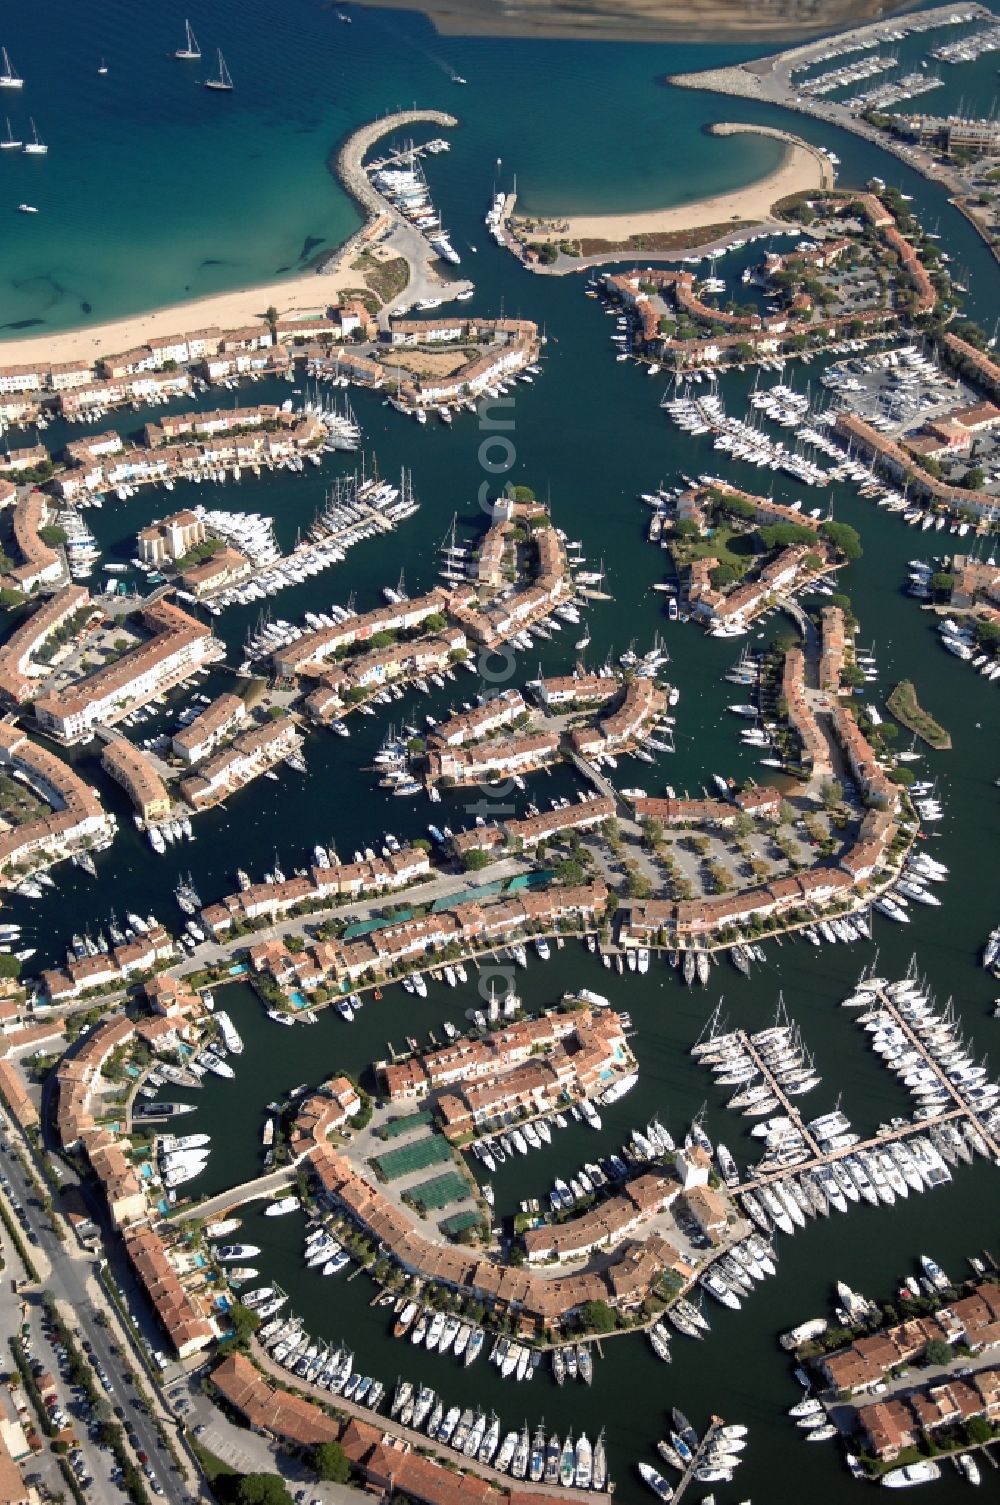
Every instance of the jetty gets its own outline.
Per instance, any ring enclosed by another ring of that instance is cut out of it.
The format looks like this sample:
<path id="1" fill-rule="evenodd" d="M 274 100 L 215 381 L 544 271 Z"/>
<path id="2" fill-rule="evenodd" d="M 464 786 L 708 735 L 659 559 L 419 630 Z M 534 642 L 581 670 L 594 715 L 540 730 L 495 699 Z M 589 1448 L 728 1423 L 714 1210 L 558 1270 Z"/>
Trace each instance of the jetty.
<path id="1" fill-rule="evenodd" d="M 792 1103 L 778 1082 L 774 1073 L 758 1052 L 750 1035 L 740 1030 L 737 1037 L 744 1050 L 754 1063 L 771 1093 L 778 1101 L 784 1112 L 796 1126 L 813 1155 L 817 1160 L 821 1158 L 821 1153 L 818 1143 L 805 1126 L 800 1110 Z"/>
<path id="2" fill-rule="evenodd" d="M 372 185 L 364 165 L 364 158 L 377 141 L 397 130 L 420 124 L 432 124 L 448 129 L 458 125 L 457 118 L 443 111 L 414 109 L 395 112 L 363 125 L 349 135 L 338 150 L 334 162 L 335 175 L 348 193 L 372 220 L 383 215 L 398 217 Z"/>
<path id="3" fill-rule="evenodd" d="M 691 1459 L 674 1490 L 672 1499 L 676 1502 L 681 1499 L 688 1486 L 694 1479 L 695 1474 L 720 1432 L 723 1424 L 718 1418 L 713 1418 L 704 1436 L 694 1451 Z"/>

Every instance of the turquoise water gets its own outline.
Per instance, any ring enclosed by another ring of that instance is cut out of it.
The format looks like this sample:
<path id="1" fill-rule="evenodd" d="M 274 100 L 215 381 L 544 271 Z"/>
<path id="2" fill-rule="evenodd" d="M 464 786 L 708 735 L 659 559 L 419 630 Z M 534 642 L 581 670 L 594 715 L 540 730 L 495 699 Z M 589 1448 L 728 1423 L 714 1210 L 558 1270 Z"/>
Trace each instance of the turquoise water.
<path id="1" fill-rule="evenodd" d="M 50 152 L 42 159 L 4 152 L 0 165 L 4 210 L 26 200 L 39 208 L 38 216 L 12 216 L 0 244 L 0 329 L 61 328 L 292 273 L 355 229 L 358 216 L 328 172 L 328 156 L 342 137 L 361 122 L 410 103 L 452 110 L 461 118 L 451 162 L 477 219 L 487 205 L 497 156 L 518 177 L 525 207 L 611 209 L 678 202 L 739 186 L 772 170 L 779 152 L 774 141 L 726 143 L 699 138 L 702 119 L 687 97 L 655 83 L 664 72 L 729 59 L 733 49 L 438 39 L 418 14 L 356 11 L 349 27 L 317 0 L 288 0 L 279 13 L 258 1 L 210 0 L 194 19 L 203 54 L 201 63 L 177 61 L 171 53 L 183 42 L 183 0 L 150 9 L 137 26 L 133 7 L 114 0 L 97 9 L 54 1 L 6 26 L 5 40 L 26 87 L 0 101 L 20 140 L 32 115 Z M 204 90 L 219 45 L 237 86 L 230 96 Z M 466 89 L 451 84 L 449 66 L 470 80 Z"/>

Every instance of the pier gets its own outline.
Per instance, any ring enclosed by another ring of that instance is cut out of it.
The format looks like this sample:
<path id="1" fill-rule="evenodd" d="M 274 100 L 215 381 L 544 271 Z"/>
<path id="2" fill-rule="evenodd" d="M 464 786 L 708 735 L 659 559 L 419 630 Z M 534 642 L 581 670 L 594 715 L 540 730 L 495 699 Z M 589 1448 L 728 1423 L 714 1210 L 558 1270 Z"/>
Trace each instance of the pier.
<path id="1" fill-rule="evenodd" d="M 815 1158 L 821 1158 L 821 1153 L 818 1143 L 805 1127 L 800 1110 L 794 1106 L 753 1044 L 750 1036 L 743 1031 L 739 1031 L 737 1037 L 745 1053 L 750 1057 L 761 1074 L 772 1095 L 776 1098 L 786 1114 L 795 1124 Z"/>
<path id="2" fill-rule="evenodd" d="M 443 111 L 414 109 L 395 112 L 368 123 L 352 133 L 337 153 L 335 164 L 336 175 L 345 189 L 371 219 L 388 214 L 395 220 L 400 218 L 372 186 L 363 165 L 366 154 L 379 139 L 395 131 L 412 125 L 431 124 L 444 128 L 452 128 L 458 125 L 457 118 Z"/>
<path id="3" fill-rule="evenodd" d="M 892 1142 L 927 1132 L 937 1125 L 958 1120 L 972 1121 L 994 1160 L 1000 1162 L 1000 1142 L 964 1100 L 960 1087 L 951 1080 L 884 989 L 879 989 L 872 992 L 873 1007 L 877 1004 L 904 1034 L 911 1048 L 919 1054 L 923 1066 L 932 1071 L 955 1105 L 931 1117 L 904 1124 L 893 1130 L 876 1135 L 852 1145 L 821 1153 L 817 1144 L 806 1134 L 797 1111 L 789 1104 L 744 1034 L 740 1032 L 741 1045 L 752 1057 L 788 1114 L 795 1121 L 815 1153 L 810 1159 L 751 1178 L 730 1189 L 733 1195 L 750 1192 L 760 1186 L 840 1160 L 861 1150 L 876 1149 Z"/>
<path id="4" fill-rule="evenodd" d="M 720 1421 L 713 1419 L 709 1427 L 694 1453 L 691 1460 L 674 1490 L 673 1501 L 679 1501 L 682 1497 L 688 1486 L 694 1479 L 695 1474 L 716 1438 L 722 1426 Z"/>
<path id="5" fill-rule="evenodd" d="M 812 1158 L 753 1177 L 730 1189 L 731 1195 L 736 1196 L 824 1165 L 828 1165 L 862 1151 L 881 1148 L 887 1144 L 926 1132 L 937 1125 L 960 1118 L 972 1116 L 967 1108 L 955 1108 L 931 1118 L 915 1123 L 909 1123 L 889 1132 L 873 1136 L 849 1146 L 826 1152 L 817 1152 Z M 989 1138 L 983 1131 L 981 1123 L 976 1125 L 987 1142 Z"/>

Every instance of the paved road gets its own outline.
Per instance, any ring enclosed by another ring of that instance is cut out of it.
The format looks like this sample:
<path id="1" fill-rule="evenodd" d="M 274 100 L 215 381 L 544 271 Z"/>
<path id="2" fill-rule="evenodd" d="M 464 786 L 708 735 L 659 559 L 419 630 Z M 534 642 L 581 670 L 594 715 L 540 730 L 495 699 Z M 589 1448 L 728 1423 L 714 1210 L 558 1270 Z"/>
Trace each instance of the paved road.
<path id="1" fill-rule="evenodd" d="M 0 1303 L 0 1342 L 5 1358 L 9 1353 L 9 1339 L 21 1334 L 22 1320 L 28 1323 L 32 1358 L 39 1358 L 56 1379 L 59 1367 L 50 1346 L 42 1334 L 39 1305 L 11 1297 Z M 66 1481 L 56 1457 L 47 1447 L 25 1465 L 26 1478 L 53 1496 L 66 1491 Z M 83 1445 L 88 1471 L 108 1501 L 117 1501 L 120 1494 L 110 1478 L 111 1456 L 85 1441 Z M 14 1245 L 5 1229 L 0 1229 L 0 1244 L 2 1248 L 5 1276 L 21 1284 L 27 1280 L 27 1275 Z M 56 1384 L 59 1401 L 66 1413 L 77 1414 L 65 1383 L 58 1377 Z M 35 1410 L 28 1401 L 25 1421 L 35 1422 Z M 4 1165 L 1 1173 L 8 1175 Z M 85 1424 L 79 1431 L 85 1432 Z"/>
<path id="2" fill-rule="evenodd" d="M 138 1408 L 126 1343 L 111 1312 L 107 1327 L 97 1323 L 98 1310 L 108 1315 L 110 1310 L 98 1284 L 98 1263 L 68 1236 L 64 1244 L 56 1235 L 46 1214 L 38 1202 L 38 1187 L 24 1170 L 19 1156 L 11 1152 L 14 1135 L 0 1131 L 0 1161 L 19 1201 L 24 1206 L 29 1226 L 38 1242 L 30 1247 L 33 1260 L 40 1252 L 49 1270 L 43 1284 L 62 1305 L 73 1312 L 78 1340 L 90 1342 L 95 1360 L 101 1364 L 108 1376 L 107 1398 L 112 1407 L 122 1409 L 121 1422 L 134 1431 L 136 1451 L 144 1451 L 170 1505 L 188 1505 L 197 1496 L 189 1482 L 172 1470 L 170 1455 L 161 1444 L 153 1418 Z M 139 1384 L 147 1394 L 154 1388 L 148 1376 L 139 1372 Z"/>
<path id="3" fill-rule="evenodd" d="M 282 920 L 246 935 L 223 942 L 209 941 L 197 946 L 192 955 L 182 957 L 168 971 L 177 973 L 232 960 L 234 954 L 262 941 L 296 935 L 307 937 L 319 924 L 349 918 L 366 919 L 392 903 L 428 904 L 440 898 L 486 886 L 493 882 L 533 871 L 533 863 L 522 858 L 512 857 L 501 860 L 474 874 L 444 874 L 427 882 L 362 900 L 349 900 L 340 905 L 297 918 Z"/>

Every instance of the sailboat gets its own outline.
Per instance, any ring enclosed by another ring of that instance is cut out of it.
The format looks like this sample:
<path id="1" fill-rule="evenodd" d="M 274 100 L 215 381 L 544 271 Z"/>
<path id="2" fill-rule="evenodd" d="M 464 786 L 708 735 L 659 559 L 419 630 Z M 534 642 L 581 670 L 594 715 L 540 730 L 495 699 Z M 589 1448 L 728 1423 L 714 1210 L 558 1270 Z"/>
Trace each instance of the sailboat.
<path id="1" fill-rule="evenodd" d="M 220 48 L 218 52 L 218 77 L 210 79 L 205 81 L 205 87 L 211 90 L 228 92 L 233 90 L 233 83 Z"/>
<path id="2" fill-rule="evenodd" d="M 19 89 L 23 87 L 23 78 L 15 73 L 5 47 L 0 52 L 2 56 L 2 71 L 0 71 L 0 88 Z"/>
<path id="3" fill-rule="evenodd" d="M 22 141 L 13 138 L 9 117 L 6 120 L 6 134 L 0 142 L 0 149 L 8 150 L 11 149 L 19 149 L 23 145 Z"/>
<path id="4" fill-rule="evenodd" d="M 190 20 L 185 20 L 186 36 L 185 45 L 175 51 L 175 58 L 182 60 L 198 60 L 202 57 L 199 45 L 190 25 Z"/>
<path id="5" fill-rule="evenodd" d="M 104 59 L 102 56 L 97 73 L 102 76 L 108 74 L 108 68 Z"/>
<path id="6" fill-rule="evenodd" d="M 23 151 L 26 154 L 46 154 L 48 150 L 48 146 L 39 141 L 36 127 L 33 119 L 30 120 L 32 140 L 24 144 Z"/>

